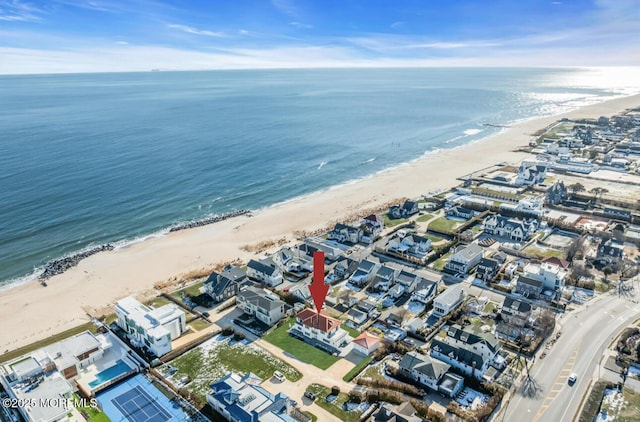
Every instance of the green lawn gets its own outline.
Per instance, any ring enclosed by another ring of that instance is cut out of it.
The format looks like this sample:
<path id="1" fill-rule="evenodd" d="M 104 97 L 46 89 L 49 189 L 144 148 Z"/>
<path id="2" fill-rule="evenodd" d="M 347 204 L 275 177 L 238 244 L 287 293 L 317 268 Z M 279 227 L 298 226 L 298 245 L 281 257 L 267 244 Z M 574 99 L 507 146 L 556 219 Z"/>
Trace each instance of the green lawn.
<path id="1" fill-rule="evenodd" d="M 261 348 L 239 344 L 231 346 L 227 340 L 210 347 L 204 348 L 200 347 L 192 350 L 171 361 L 170 365 L 178 369 L 178 373 L 173 377 L 178 379 L 186 375 L 193 380 L 185 387 L 190 391 L 204 398 L 206 393 L 209 389 L 210 384 L 230 372 L 244 373 L 251 372 L 263 379 L 269 379 L 276 370 L 282 372 L 286 378 L 294 382 L 300 380 L 302 375 L 298 370 Z"/>
<path id="2" fill-rule="evenodd" d="M 431 243 L 436 243 L 441 241 L 444 239 L 441 237 L 429 234 L 422 235 L 433 242 Z"/>
<path id="3" fill-rule="evenodd" d="M 463 222 L 455 220 L 450 220 L 443 217 L 441 217 L 428 224 L 428 229 L 445 233 L 450 233 L 456 227 L 462 224 Z"/>
<path id="4" fill-rule="evenodd" d="M 15 358 L 59 341 L 72 336 L 88 330 L 89 331 L 95 334 L 97 331 L 97 327 L 91 322 L 89 322 L 58 334 L 55 334 L 47 338 L 4 354 L 0 356 L 0 362 L 4 362 Z"/>
<path id="5" fill-rule="evenodd" d="M 106 414 L 96 407 L 88 406 L 87 407 L 77 406 L 77 410 L 84 413 L 89 417 L 88 422 L 110 422 L 110 420 Z M 75 402 L 80 404 L 80 397 L 74 393 L 73 396 Z"/>
<path id="6" fill-rule="evenodd" d="M 328 368 L 340 359 L 335 357 L 300 340 L 296 339 L 289 335 L 287 331 L 296 319 L 292 317 L 284 324 L 272 331 L 264 337 L 264 340 L 274 345 L 291 354 L 302 361 L 313 365 L 323 370 Z"/>
<path id="7" fill-rule="evenodd" d="M 360 335 L 360 331 L 359 331 L 348 326 L 344 324 L 341 324 L 341 328 L 348 332 L 349 335 L 354 338 Z"/>
<path id="8" fill-rule="evenodd" d="M 623 406 L 619 411 L 615 420 L 616 421 L 636 422 L 640 421 L 640 392 L 635 392 L 628 388 L 623 388 L 623 395 L 625 404 Z"/>
<path id="9" fill-rule="evenodd" d="M 541 258 L 555 257 L 560 258 L 564 258 L 565 254 L 564 252 L 552 249 L 542 248 L 532 245 L 532 246 L 525 248 L 523 252 L 531 254 Z"/>
<path id="10" fill-rule="evenodd" d="M 348 395 L 341 391 L 337 400 L 331 403 L 326 403 L 326 398 L 330 393 L 330 388 L 317 384 L 312 384 L 306 389 L 317 395 L 316 404 L 335 416 L 340 420 L 344 422 L 359 422 L 362 412 L 349 412 L 342 409 L 343 404 L 348 401 Z"/>
<path id="11" fill-rule="evenodd" d="M 494 309 L 496 309 L 496 305 L 492 302 L 488 302 L 485 306 L 483 310 L 484 312 L 489 313 L 493 312 Z"/>
<path id="12" fill-rule="evenodd" d="M 382 365 L 380 364 L 374 364 L 376 365 L 372 365 L 367 368 L 361 373 L 361 377 L 364 377 L 374 379 L 383 380 L 387 379 L 385 377 L 382 373 Z"/>
<path id="13" fill-rule="evenodd" d="M 188 326 L 192 327 L 195 331 L 199 331 L 211 326 L 211 324 L 199 318 L 187 324 Z"/>
<path id="14" fill-rule="evenodd" d="M 178 300 L 182 300 L 182 294 L 193 296 L 197 296 L 201 294 L 200 289 L 204 284 L 204 280 L 200 282 L 196 283 L 189 286 L 180 290 L 174 292 L 169 295 Z"/>
<path id="15" fill-rule="evenodd" d="M 169 300 L 161 296 L 159 296 L 145 303 L 145 304 L 153 308 L 158 308 L 167 304 L 171 303 Z"/>
<path id="16" fill-rule="evenodd" d="M 391 227 L 405 223 L 409 221 L 410 220 L 406 218 L 396 219 L 390 219 L 388 213 L 386 213 L 381 216 L 383 220 L 385 228 L 386 227 Z"/>
<path id="17" fill-rule="evenodd" d="M 424 222 L 428 221 L 434 217 L 434 215 L 430 214 L 426 214 L 417 218 L 417 221 L 420 222 Z"/>
<path id="18" fill-rule="evenodd" d="M 372 357 L 368 356 L 364 358 L 349 371 L 343 378 L 344 381 L 349 382 L 367 366 L 372 361 Z"/>
<path id="19" fill-rule="evenodd" d="M 448 261 L 450 257 L 453 254 L 450 252 L 441 257 L 433 263 L 433 267 L 435 270 L 442 271 L 442 270 Z"/>

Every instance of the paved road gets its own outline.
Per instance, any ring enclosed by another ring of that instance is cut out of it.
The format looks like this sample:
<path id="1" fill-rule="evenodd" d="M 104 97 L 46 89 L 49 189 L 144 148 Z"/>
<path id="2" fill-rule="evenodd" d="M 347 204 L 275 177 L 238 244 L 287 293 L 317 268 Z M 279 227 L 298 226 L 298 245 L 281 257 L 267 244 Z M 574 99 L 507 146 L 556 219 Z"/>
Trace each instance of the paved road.
<path id="1" fill-rule="evenodd" d="M 522 384 L 502 415 L 498 420 L 505 421 L 571 421 L 578 408 L 591 380 L 599 377 L 599 364 L 605 349 L 620 331 L 640 315 L 640 307 L 631 300 L 608 294 L 579 310 L 563 315 L 559 321 L 562 327 L 562 335 L 543 360 L 537 359 L 530 372 L 534 383 L 523 384 L 529 387 L 535 383 L 537 393 L 532 397 L 523 396 Z M 578 381 L 572 386 L 567 385 L 567 380 L 572 371 L 578 375 Z"/>

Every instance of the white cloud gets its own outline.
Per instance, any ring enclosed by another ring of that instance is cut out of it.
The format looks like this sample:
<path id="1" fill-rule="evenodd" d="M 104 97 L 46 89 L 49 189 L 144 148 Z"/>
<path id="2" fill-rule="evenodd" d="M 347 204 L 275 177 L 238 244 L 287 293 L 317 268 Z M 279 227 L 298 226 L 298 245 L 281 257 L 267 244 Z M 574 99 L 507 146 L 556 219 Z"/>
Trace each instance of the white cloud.
<path id="1" fill-rule="evenodd" d="M 42 19 L 41 15 L 45 13 L 45 10 L 35 6 L 33 4 L 19 0 L 8 0 L 6 1 L 0 1 L 0 21 L 29 21 L 34 22 L 41 21 Z"/>
<path id="2" fill-rule="evenodd" d="M 390 28 L 394 29 L 398 29 L 403 26 L 404 26 L 406 22 L 402 21 L 395 21 L 397 22 L 393 22 L 390 26 Z"/>
<path id="3" fill-rule="evenodd" d="M 168 24 L 167 26 L 170 28 L 179 30 L 187 33 L 206 36 L 215 37 L 223 37 L 226 35 L 222 32 L 217 32 L 195 28 L 190 26 L 178 24 Z"/>
<path id="4" fill-rule="evenodd" d="M 117 41 L 116 44 L 121 45 L 128 45 L 129 43 L 125 41 Z"/>
<path id="5" fill-rule="evenodd" d="M 288 25 L 298 28 L 305 29 L 309 29 L 313 28 L 313 26 L 308 24 L 302 23 L 297 21 L 293 21 L 288 23 L 290 24 Z"/>

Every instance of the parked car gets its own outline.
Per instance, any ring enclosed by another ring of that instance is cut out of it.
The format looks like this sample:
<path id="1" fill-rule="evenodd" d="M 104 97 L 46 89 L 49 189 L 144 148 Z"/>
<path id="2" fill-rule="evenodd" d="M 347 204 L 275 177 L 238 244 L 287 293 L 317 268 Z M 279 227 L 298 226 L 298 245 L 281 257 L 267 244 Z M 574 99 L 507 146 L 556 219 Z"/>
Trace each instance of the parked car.
<path id="1" fill-rule="evenodd" d="M 286 378 L 284 376 L 280 371 L 274 371 L 273 375 L 273 379 L 274 378 L 280 382 L 284 382 Z"/>
<path id="2" fill-rule="evenodd" d="M 209 312 L 205 312 L 207 311 L 203 312 L 202 311 L 202 315 L 207 318 L 210 316 Z"/>
<path id="3" fill-rule="evenodd" d="M 569 377 L 568 379 L 568 383 L 571 387 L 577 380 L 577 375 L 576 373 L 572 373 Z"/>
<path id="4" fill-rule="evenodd" d="M 316 399 L 316 395 L 313 392 L 307 391 L 304 392 L 304 397 L 305 397 L 313 401 Z"/>

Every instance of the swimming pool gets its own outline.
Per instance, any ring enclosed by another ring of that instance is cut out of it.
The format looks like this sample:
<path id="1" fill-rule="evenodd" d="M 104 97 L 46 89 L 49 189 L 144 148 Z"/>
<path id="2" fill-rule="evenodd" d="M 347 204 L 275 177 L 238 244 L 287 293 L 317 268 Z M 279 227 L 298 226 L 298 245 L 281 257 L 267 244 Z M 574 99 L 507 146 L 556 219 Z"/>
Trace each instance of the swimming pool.
<path id="1" fill-rule="evenodd" d="M 96 379 L 89 383 L 89 387 L 94 388 L 100 385 L 132 370 L 132 368 L 123 361 L 118 359 L 114 365 L 96 374 Z"/>

